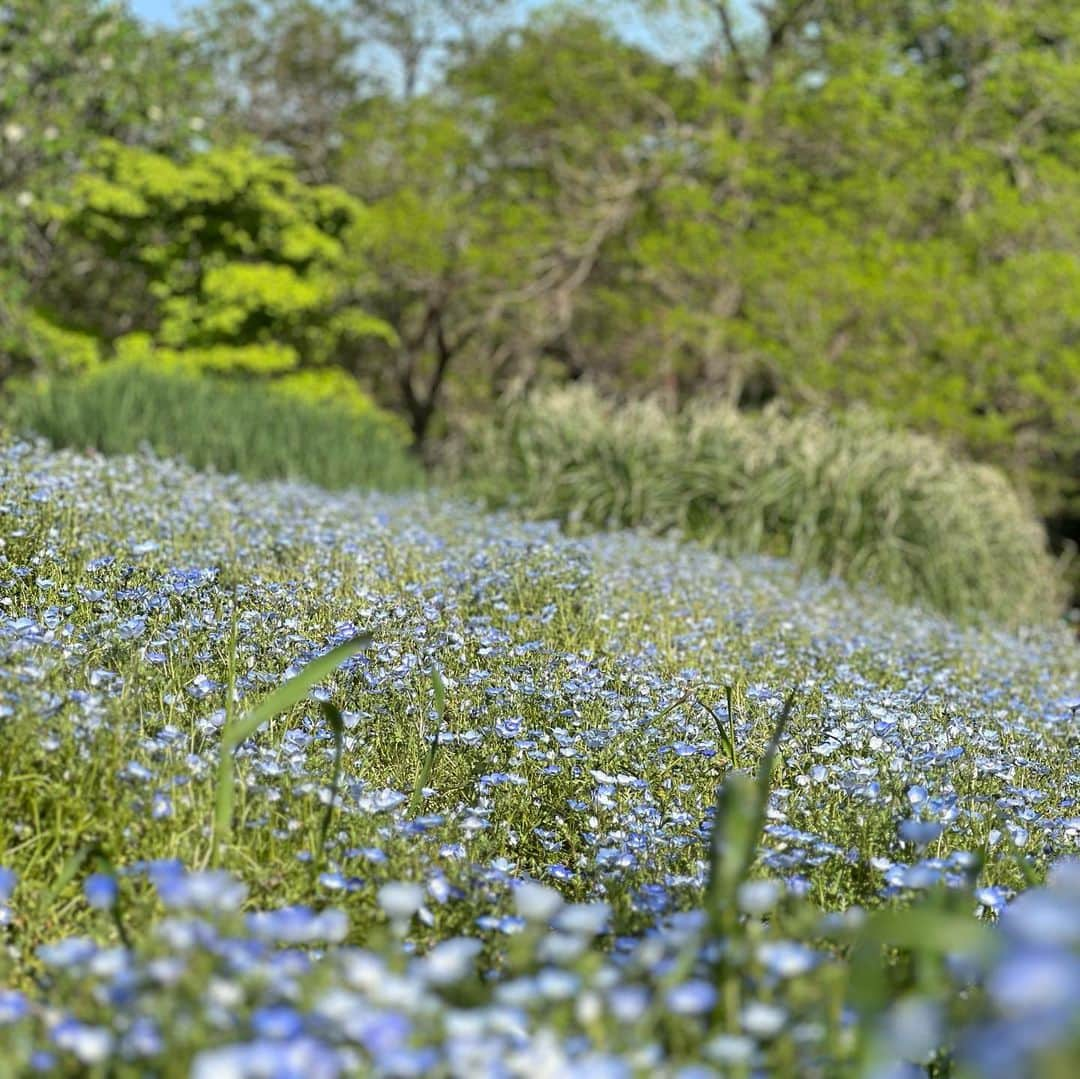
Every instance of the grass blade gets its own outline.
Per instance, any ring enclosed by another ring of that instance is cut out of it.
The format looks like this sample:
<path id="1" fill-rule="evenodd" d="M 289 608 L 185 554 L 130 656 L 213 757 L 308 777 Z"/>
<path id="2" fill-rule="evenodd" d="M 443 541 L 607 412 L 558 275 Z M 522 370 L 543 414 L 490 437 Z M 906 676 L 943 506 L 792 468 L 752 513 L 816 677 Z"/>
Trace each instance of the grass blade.
<path id="1" fill-rule="evenodd" d="M 371 635 L 365 633 L 354 637 L 314 660 L 296 675 L 270 693 L 250 712 L 225 731 L 222 737 L 222 749 L 234 750 L 273 717 L 290 708 L 304 698 L 310 689 L 354 654 L 369 647 L 373 641 Z"/>
<path id="2" fill-rule="evenodd" d="M 330 702 L 324 701 L 320 703 L 323 714 L 333 733 L 335 745 L 332 782 L 330 796 L 321 819 L 316 855 L 312 864 L 317 866 L 325 854 L 325 845 L 339 791 L 341 774 L 344 739 L 344 723 L 340 710 Z"/>
<path id="3" fill-rule="evenodd" d="M 435 759 L 439 745 L 446 702 L 445 684 L 438 666 L 433 664 L 430 674 L 434 695 L 434 703 L 436 714 L 435 731 L 416 779 L 408 808 L 408 815 L 412 817 L 416 816 L 422 804 L 423 790 L 429 783 L 432 774 Z"/>
<path id="4" fill-rule="evenodd" d="M 775 760 L 794 705 L 795 692 L 791 691 L 787 696 L 755 778 L 741 772 L 732 772 L 720 787 L 712 837 L 707 896 L 707 904 L 711 927 L 720 936 L 731 927 L 735 912 L 736 893 L 750 871 L 764 826 Z"/>
<path id="5" fill-rule="evenodd" d="M 234 750 L 276 715 L 287 710 L 304 698 L 310 689 L 358 651 L 368 648 L 372 642 L 371 634 L 363 633 L 350 639 L 309 663 L 297 674 L 269 694 L 252 710 L 234 723 L 228 724 L 222 734 L 218 770 L 211 860 L 216 862 L 219 845 L 231 829 L 234 800 L 234 779 L 233 756 Z"/>
<path id="6" fill-rule="evenodd" d="M 733 767 L 736 767 L 735 747 L 732 735 L 725 728 L 718 714 L 701 697 L 693 697 L 694 702 L 708 713 L 716 725 L 718 739 L 721 749 L 730 761 Z"/>

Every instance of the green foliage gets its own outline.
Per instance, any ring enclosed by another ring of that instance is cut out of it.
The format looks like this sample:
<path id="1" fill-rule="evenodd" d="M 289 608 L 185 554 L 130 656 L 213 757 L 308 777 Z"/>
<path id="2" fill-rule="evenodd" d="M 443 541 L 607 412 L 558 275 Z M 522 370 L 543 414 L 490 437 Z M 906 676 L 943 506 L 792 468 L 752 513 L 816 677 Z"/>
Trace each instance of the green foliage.
<path id="1" fill-rule="evenodd" d="M 355 292 L 365 273 L 359 261 L 367 220 L 364 208 L 339 188 L 302 184 L 284 159 L 263 156 L 244 146 L 213 149 L 183 161 L 109 141 L 98 146 L 86 170 L 78 176 L 66 198 L 42 208 L 42 216 L 58 225 L 58 246 L 64 257 L 52 275 L 43 300 L 60 320 L 99 336 L 122 356 L 138 354 L 198 370 L 275 373 L 348 360 L 360 341 L 371 336 L 393 337 L 388 326 L 355 305 Z"/>
<path id="2" fill-rule="evenodd" d="M 312 396 L 310 383 L 294 396 L 285 384 L 237 381 L 114 362 L 83 376 L 22 385 L 13 392 L 8 419 L 14 429 L 38 432 L 57 445 L 92 448 L 107 454 L 131 453 L 146 445 L 159 455 L 182 457 L 194 467 L 256 478 L 303 478 L 330 488 L 361 487 L 393 490 L 420 485 L 422 472 L 408 450 L 408 436 L 401 422 L 367 401 L 361 406 L 359 391 L 339 402 Z"/>
<path id="3" fill-rule="evenodd" d="M 1048 0 L 1018 6 L 974 0 L 917 3 L 790 5 L 778 1 L 759 5 L 766 35 L 737 34 L 720 42 L 721 58 L 703 80 L 702 109 L 683 113 L 682 160 L 635 225 L 637 280 L 652 286 L 643 296 L 647 328 L 619 366 L 619 378 L 640 382 L 651 371 L 674 379 L 683 395 L 710 384 L 733 400 L 769 394 L 806 407 L 861 402 L 904 424 L 935 434 L 1008 472 L 1032 491 L 1043 514 L 1080 515 L 1080 349 L 1077 170 L 1080 166 L 1080 126 L 1069 102 L 1080 80 L 1076 56 L 1080 17 L 1075 6 Z"/>
<path id="4" fill-rule="evenodd" d="M 215 790 L 215 811 L 213 824 L 214 850 L 229 837 L 233 823 L 234 781 L 233 755 L 240 746 L 281 713 L 289 711 L 305 700 L 309 690 L 357 652 L 370 646 L 372 642 L 371 634 L 360 634 L 306 665 L 303 669 L 267 695 L 244 715 L 234 718 L 230 713 L 222 733 Z M 340 715 L 337 713 L 335 777 L 331 792 L 331 803 L 336 795 L 340 774 L 341 740 Z M 230 656 L 230 673 L 235 660 Z"/>
<path id="5" fill-rule="evenodd" d="M 1049 618 L 1060 612 L 1061 583 L 1031 509 L 996 469 L 955 460 L 943 447 L 925 437 L 890 430 L 870 415 L 789 418 L 776 411 L 750 416 L 725 408 L 697 408 L 673 417 L 651 400 L 617 408 L 586 388 L 531 397 L 510 407 L 501 424 L 478 428 L 464 466 L 467 481 L 494 504 L 512 504 L 534 518 L 560 518 L 573 527 L 641 527 L 659 533 L 679 533 L 733 550 L 790 556 L 803 568 L 871 583 L 904 602 L 923 602 L 959 616 L 987 615 L 1016 623 Z"/>
<path id="6" fill-rule="evenodd" d="M 0 378 L 31 367 L 49 367 L 58 357 L 43 338 L 34 305 L 52 260 L 51 234 L 34 219 L 37 207 L 65 188 L 89 147 L 103 136 L 172 153 L 186 146 L 207 127 L 202 112 L 210 97 L 210 83 L 192 53 L 191 43 L 178 33 L 148 30 L 121 5 L 97 0 L 6 0 L 0 7 Z"/>

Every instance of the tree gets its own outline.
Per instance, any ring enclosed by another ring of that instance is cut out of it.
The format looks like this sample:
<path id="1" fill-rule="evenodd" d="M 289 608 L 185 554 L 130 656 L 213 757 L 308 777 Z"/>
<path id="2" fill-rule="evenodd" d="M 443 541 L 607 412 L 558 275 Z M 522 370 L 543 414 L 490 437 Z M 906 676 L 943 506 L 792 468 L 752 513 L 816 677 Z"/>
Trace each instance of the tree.
<path id="1" fill-rule="evenodd" d="M 215 107 L 229 138 L 244 135 L 256 138 L 265 149 L 290 154 L 300 177 L 308 182 L 325 183 L 331 179 L 342 128 L 350 109 L 370 90 L 374 79 L 360 68 L 356 55 L 361 39 L 344 3 L 312 0 L 215 0 L 192 11 L 189 25 L 202 57 L 213 73 L 219 93 Z"/>
<path id="2" fill-rule="evenodd" d="M 242 146 L 210 150 L 181 161 L 109 141 L 100 146 L 64 201 L 46 208 L 57 227 L 62 262 L 47 283 L 43 298 L 58 324 L 99 338 L 116 355 L 234 374 L 277 377 L 310 368 L 343 367 L 355 373 L 359 344 L 371 336 L 392 337 L 390 330 L 358 302 L 366 281 L 359 273 L 367 223 L 365 207 L 337 187 L 304 185 L 284 159 L 264 156 Z"/>
<path id="3" fill-rule="evenodd" d="M 1072 403 L 1080 397 L 1080 313 L 1075 300 L 1080 263 L 1080 121 L 1072 105 L 1080 88 L 1080 9 L 1058 0 L 1019 5 L 981 0 L 771 0 L 755 4 L 760 20 L 739 30 L 731 3 L 710 3 L 713 51 L 702 67 L 714 105 L 695 121 L 685 167 L 665 185 L 652 230 L 641 246 L 642 270 L 654 286 L 654 317 L 683 331 L 685 391 L 709 381 L 738 396 L 754 386 L 794 404 L 867 403 L 912 425 L 929 429 L 1006 468 L 1035 491 L 1044 514 L 1080 514 L 1080 426 Z"/>
<path id="4" fill-rule="evenodd" d="M 203 132 L 208 86 L 182 35 L 148 31 L 120 7 L 97 0 L 0 0 L 0 378 L 39 361 L 49 348 L 39 329 L 29 298 L 50 270 L 51 230 L 36 227 L 33 205 L 64 187 L 93 144 L 102 136 L 166 151 L 187 145 Z"/>
<path id="5" fill-rule="evenodd" d="M 500 225 L 506 223 L 503 204 L 493 202 L 476 167 L 474 143 L 459 111 L 425 99 L 409 102 L 387 99 L 369 104 L 365 117 L 350 129 L 342 155 L 341 181 L 371 207 L 367 254 L 373 276 L 372 309 L 395 330 L 388 365 L 375 357 L 375 377 L 407 416 L 417 444 L 423 443 L 444 400 L 451 375 L 459 375 L 462 359 L 491 354 L 491 328 L 521 272 L 508 242 L 524 240 L 524 231 L 500 235 Z"/>
<path id="6" fill-rule="evenodd" d="M 386 89 L 407 101 L 413 100 L 429 78 L 434 78 L 450 57 L 473 48 L 493 18 L 510 7 L 508 0 L 349 0 L 353 16 L 364 43 L 378 47 L 388 53 L 399 76 L 397 84 Z"/>
<path id="7" fill-rule="evenodd" d="M 639 49 L 621 43 L 597 20 L 567 14 L 501 33 L 453 66 L 444 90 L 406 100 L 390 97 L 368 104 L 365 117 L 351 129 L 341 160 L 341 183 L 371 206 L 373 217 L 371 257 L 377 283 L 375 308 L 396 330 L 395 391 L 421 442 L 441 404 L 491 394 L 511 382 L 536 378 L 547 364 L 579 377 L 628 340 L 619 277 L 626 236 L 647 191 L 662 176 L 672 106 L 664 101 L 675 74 Z"/>

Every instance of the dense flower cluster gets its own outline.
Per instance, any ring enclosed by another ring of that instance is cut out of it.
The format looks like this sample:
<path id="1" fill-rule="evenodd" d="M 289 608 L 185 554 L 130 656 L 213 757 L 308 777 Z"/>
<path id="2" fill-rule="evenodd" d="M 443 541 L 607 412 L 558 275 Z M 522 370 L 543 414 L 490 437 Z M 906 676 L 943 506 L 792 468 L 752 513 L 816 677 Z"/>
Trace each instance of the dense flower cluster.
<path id="1" fill-rule="evenodd" d="M 195 475 L 165 461 L 87 458 L 16 443 L 0 453 L 0 728 L 0 863 L 0 1055 L 47 1073 L 109 1061 L 123 1074 L 180 1066 L 199 1076 L 620 1075 L 824 1074 L 871 1042 L 890 1065 L 953 1050 L 982 1075 L 1015 1074 L 980 1049 L 987 1028 L 1015 1066 L 1076 1037 L 1080 898 L 1072 855 L 1080 846 L 1077 649 L 1064 632 L 967 629 L 761 558 L 728 562 L 704 549 L 622 533 L 569 541 L 551 525 L 518 523 L 431 495 L 361 496 Z M 996 955 L 950 956 L 949 993 L 896 1000 L 867 1037 L 844 977 L 847 950 L 869 909 L 965 894 L 972 922 L 1000 922 Z M 725 936 L 704 906 L 719 787 L 731 773 L 755 770 L 785 697 L 797 701 L 779 752 L 753 876 L 741 883 Z M 216 867 L 208 866 L 221 731 L 229 716 L 362 629 L 374 639 L 295 709 L 236 750 L 237 826 Z M 335 738 L 317 702 L 334 700 L 343 718 L 341 782 L 334 784 Z M 427 673 L 442 670 L 448 703 L 441 716 Z"/>

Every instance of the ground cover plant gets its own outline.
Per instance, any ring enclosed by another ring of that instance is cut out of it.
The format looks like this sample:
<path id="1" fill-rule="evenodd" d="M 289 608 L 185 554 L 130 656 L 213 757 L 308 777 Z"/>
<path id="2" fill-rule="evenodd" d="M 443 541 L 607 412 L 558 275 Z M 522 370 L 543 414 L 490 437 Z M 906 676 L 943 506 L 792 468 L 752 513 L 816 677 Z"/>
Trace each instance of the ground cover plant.
<path id="1" fill-rule="evenodd" d="M 0 1060 L 16 1074 L 253 1076 L 706 1075 L 1070 1075 L 1080 1049 L 1080 810 L 1077 650 L 1064 628 L 970 628 L 758 555 L 730 561 L 702 547 L 623 532 L 566 538 L 550 523 L 524 523 L 433 494 L 335 494 L 294 483 L 255 485 L 148 457 L 105 458 L 9 442 L 0 456 Z"/>
<path id="2" fill-rule="evenodd" d="M 1047 551 L 1045 534 L 1029 505 L 996 470 L 959 459 L 931 439 L 885 426 L 877 416 L 859 413 L 791 417 L 775 411 L 748 414 L 713 402 L 673 415 L 654 399 L 619 405 L 586 385 L 538 393 L 515 402 L 493 423 L 473 425 L 462 471 L 470 487 L 494 506 L 510 505 L 536 519 L 557 518 L 572 528 L 635 528 L 698 539 L 737 554 L 764 552 L 782 555 L 815 572 L 870 582 L 898 600 L 914 597 L 954 616 L 986 615 L 1016 624 L 1059 615 L 1065 598 L 1061 571 Z"/>
<path id="3" fill-rule="evenodd" d="M 76 377 L 56 377 L 14 387 L 8 399 L 7 420 L 13 430 L 46 436 L 55 446 L 93 449 L 107 454 L 130 453 L 147 446 L 161 456 L 181 457 L 194 468 L 257 478 L 315 479 L 326 488 L 355 487 L 394 490 L 422 485 L 423 469 L 409 450 L 410 435 L 399 419 L 379 408 L 340 372 L 303 372 L 267 383 L 233 380 L 185 372 L 156 355 L 157 368 L 143 363 L 109 362 Z"/>

